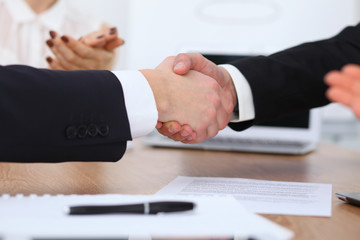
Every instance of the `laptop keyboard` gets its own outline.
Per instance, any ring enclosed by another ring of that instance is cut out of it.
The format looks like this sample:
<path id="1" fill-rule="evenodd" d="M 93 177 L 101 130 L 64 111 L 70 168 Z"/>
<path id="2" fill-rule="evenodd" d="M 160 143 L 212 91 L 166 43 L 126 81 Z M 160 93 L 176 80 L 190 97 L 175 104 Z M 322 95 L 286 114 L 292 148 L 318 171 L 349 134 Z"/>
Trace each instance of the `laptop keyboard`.
<path id="1" fill-rule="evenodd" d="M 266 139 L 260 139 L 238 138 L 218 136 L 201 143 L 195 144 L 184 144 L 180 142 L 175 142 L 157 133 L 153 133 L 144 139 L 146 145 L 154 146 L 187 148 L 196 149 L 227 151 L 250 152 L 270 153 L 299 154 L 307 153 L 315 147 L 311 145 L 311 142 L 304 142 L 284 140 Z"/>
<path id="2" fill-rule="evenodd" d="M 217 138 L 216 137 L 205 141 L 212 144 L 215 143 L 229 143 L 243 145 L 255 145 L 260 146 L 258 145 L 267 146 L 275 146 L 294 147 L 301 147 L 305 146 L 305 143 L 290 141 L 285 141 L 273 140 L 267 139 L 269 140 L 255 139 L 248 139 L 228 138 L 223 138 L 225 137 Z"/>

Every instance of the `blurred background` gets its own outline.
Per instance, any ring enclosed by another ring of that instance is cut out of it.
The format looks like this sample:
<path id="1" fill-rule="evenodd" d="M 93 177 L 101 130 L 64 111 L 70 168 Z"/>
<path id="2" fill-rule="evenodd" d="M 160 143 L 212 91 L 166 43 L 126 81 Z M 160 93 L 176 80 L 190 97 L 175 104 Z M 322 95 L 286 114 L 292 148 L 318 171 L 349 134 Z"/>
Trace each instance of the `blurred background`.
<path id="1" fill-rule="evenodd" d="M 185 51 L 196 51 L 201 52 L 208 51 L 220 53 L 249 55 L 260 54 L 267 54 L 308 41 L 312 41 L 330 37 L 336 34 L 346 26 L 360 22 L 360 2 L 356 0 L 301 0 L 187 0 L 178 1 L 172 0 L 109 0 L 105 1 L 93 0 L 79 0 L 71 2 L 101 19 L 118 28 L 119 34 L 126 42 L 124 46 L 120 48 L 118 61 L 114 69 L 128 69 L 153 68 L 167 56 L 172 55 Z M 322 108 L 322 140 L 360 151 L 360 124 L 351 112 L 338 104 L 333 104 Z"/>

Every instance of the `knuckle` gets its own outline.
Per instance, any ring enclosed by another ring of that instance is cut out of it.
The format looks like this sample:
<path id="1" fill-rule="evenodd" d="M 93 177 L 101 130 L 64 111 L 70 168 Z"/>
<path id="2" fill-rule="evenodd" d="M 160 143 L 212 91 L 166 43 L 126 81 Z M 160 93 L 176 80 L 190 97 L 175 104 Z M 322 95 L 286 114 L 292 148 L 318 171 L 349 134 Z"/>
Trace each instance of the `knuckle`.
<path id="1" fill-rule="evenodd" d="M 178 54 L 176 58 L 178 59 L 176 60 L 182 60 L 187 58 L 187 55 L 185 53 L 181 53 L 179 54 Z"/>
<path id="2" fill-rule="evenodd" d="M 204 119 L 207 124 L 208 126 L 210 121 L 211 122 L 212 119 L 216 118 L 216 114 L 217 114 L 216 110 L 213 108 L 209 108 L 206 110 L 206 114 L 207 118 L 204 118 Z"/>
<path id="3" fill-rule="evenodd" d="M 66 60 L 71 63 L 74 63 L 76 58 L 75 59 L 75 55 L 73 54 L 69 54 L 65 56 Z"/>
<path id="4" fill-rule="evenodd" d="M 222 104 L 221 101 L 220 96 L 216 94 L 209 94 L 206 99 L 208 100 L 206 100 L 208 104 L 216 109 L 218 109 L 221 105 Z"/>
<path id="5" fill-rule="evenodd" d="M 165 133 L 167 132 L 163 129 L 161 128 L 157 130 L 159 131 L 158 132 L 163 135 L 165 136 L 169 136 Z"/>
<path id="6" fill-rule="evenodd" d="M 194 53 L 194 55 L 195 59 L 199 61 L 202 60 L 203 56 L 199 53 Z"/>
<path id="7" fill-rule="evenodd" d="M 224 106 L 224 111 L 225 109 L 226 114 L 232 114 L 232 113 L 234 109 L 234 105 L 232 104 L 228 104 Z"/>
<path id="8" fill-rule="evenodd" d="M 90 50 L 89 49 L 85 49 L 81 51 L 79 51 L 79 55 L 82 57 L 88 57 L 90 54 Z"/>
<path id="9" fill-rule="evenodd" d="M 213 105 L 217 108 L 221 106 L 221 100 L 218 96 L 214 96 L 213 101 Z"/>
<path id="10" fill-rule="evenodd" d="M 165 61 L 172 61 L 176 58 L 173 56 L 170 56 L 166 57 Z"/>
<path id="11" fill-rule="evenodd" d="M 220 85 L 215 81 L 209 81 L 209 85 L 212 91 L 219 92 L 220 90 Z"/>

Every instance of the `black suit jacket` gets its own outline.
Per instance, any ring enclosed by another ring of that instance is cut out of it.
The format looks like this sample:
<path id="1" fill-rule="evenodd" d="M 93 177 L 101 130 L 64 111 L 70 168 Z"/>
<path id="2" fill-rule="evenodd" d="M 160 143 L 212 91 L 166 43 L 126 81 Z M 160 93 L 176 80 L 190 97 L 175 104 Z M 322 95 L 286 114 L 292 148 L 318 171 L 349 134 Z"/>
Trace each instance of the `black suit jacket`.
<path id="1" fill-rule="evenodd" d="M 267 57 L 261 56 L 249 58 L 232 62 L 233 65 L 238 68 L 249 82 L 253 95 L 255 110 L 255 120 L 239 123 L 231 123 L 229 126 L 236 130 L 242 130 L 254 124 L 270 120 L 285 114 L 308 109 L 325 105 L 329 102 L 325 95 L 327 87 L 324 81 L 325 74 L 332 70 L 339 69 L 349 63 L 353 63 L 360 64 L 360 25 L 356 25 L 358 26 L 345 28 L 341 33 L 334 37 L 326 40 L 304 44 L 272 55 Z"/>
<path id="2" fill-rule="evenodd" d="M 124 102 L 122 87 L 117 78 L 110 71 L 61 71 L 41 70 L 25 66 L 0 66 L 0 161 L 27 162 L 93 161 L 118 161 L 126 150 L 126 141 L 131 139 L 130 127 Z"/>

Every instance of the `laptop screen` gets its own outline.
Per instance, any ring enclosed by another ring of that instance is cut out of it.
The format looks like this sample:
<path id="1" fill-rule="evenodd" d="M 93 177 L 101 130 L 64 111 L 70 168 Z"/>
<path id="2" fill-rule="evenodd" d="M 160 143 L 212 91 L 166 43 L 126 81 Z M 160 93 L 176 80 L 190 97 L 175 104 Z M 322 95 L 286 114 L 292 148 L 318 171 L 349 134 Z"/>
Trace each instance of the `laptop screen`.
<path id="1" fill-rule="evenodd" d="M 297 128 L 304 129 L 309 128 L 309 125 L 310 111 L 306 111 L 298 113 L 290 114 L 284 117 L 279 118 L 275 120 L 270 121 L 259 124 L 256 125 L 258 126 L 275 127 L 282 127 Z M 203 54 L 204 56 L 216 64 L 223 64 L 242 58 L 251 57 L 248 55 L 231 55 L 211 54 Z"/>

